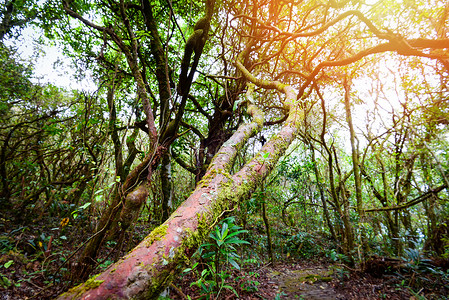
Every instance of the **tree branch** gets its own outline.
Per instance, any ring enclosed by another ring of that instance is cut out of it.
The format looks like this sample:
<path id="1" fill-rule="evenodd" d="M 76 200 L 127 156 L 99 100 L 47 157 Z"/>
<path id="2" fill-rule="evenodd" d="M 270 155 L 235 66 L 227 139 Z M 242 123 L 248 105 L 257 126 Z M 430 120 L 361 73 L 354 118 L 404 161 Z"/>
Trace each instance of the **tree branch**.
<path id="1" fill-rule="evenodd" d="M 448 186 L 444 185 L 443 185 L 436 188 L 425 193 L 410 201 L 400 205 L 387 207 L 368 209 L 364 211 L 367 212 L 371 212 L 388 211 L 392 211 L 404 209 L 413 206 L 426 200 L 432 196 L 432 195 L 436 195 Z"/>

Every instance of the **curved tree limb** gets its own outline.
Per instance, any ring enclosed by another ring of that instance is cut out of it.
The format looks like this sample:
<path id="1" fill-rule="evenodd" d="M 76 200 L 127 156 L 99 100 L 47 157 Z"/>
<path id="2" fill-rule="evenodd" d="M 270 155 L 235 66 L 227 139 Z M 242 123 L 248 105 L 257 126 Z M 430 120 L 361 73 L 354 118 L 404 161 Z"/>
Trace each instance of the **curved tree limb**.
<path id="1" fill-rule="evenodd" d="M 443 190 L 447 188 L 447 185 L 442 185 L 425 193 L 410 201 L 400 205 L 394 206 L 384 207 L 380 208 L 366 209 L 365 212 L 370 212 L 389 211 L 393 211 L 398 210 L 405 209 L 420 203 L 426 200 L 432 196 L 437 194 Z"/>
<path id="2" fill-rule="evenodd" d="M 361 51 L 350 57 L 341 60 L 331 61 L 325 61 L 318 64 L 302 85 L 297 96 L 298 99 L 302 98 L 306 89 L 322 69 L 326 67 L 339 66 L 344 66 L 355 62 L 369 55 L 391 51 L 396 51 L 398 54 L 406 56 L 416 56 L 425 57 L 433 59 L 444 59 L 449 58 L 449 54 L 445 56 L 440 54 L 424 53 L 416 48 L 427 48 L 442 49 L 449 48 L 449 39 L 440 40 L 418 39 L 405 40 L 405 39 L 398 38 L 399 40 L 381 44 L 375 46 Z"/>

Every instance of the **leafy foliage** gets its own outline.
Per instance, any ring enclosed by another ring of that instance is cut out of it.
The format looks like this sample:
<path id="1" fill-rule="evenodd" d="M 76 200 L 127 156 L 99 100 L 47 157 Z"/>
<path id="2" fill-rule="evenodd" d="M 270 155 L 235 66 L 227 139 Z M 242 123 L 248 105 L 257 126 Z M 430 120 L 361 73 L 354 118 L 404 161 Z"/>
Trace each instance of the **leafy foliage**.
<path id="1" fill-rule="evenodd" d="M 237 246 L 250 243 L 239 238 L 238 235 L 248 231 L 242 230 L 241 227 L 235 224 L 235 217 L 229 217 L 220 222 L 221 225 L 217 225 L 209 237 L 211 242 L 202 244 L 198 251 L 199 255 L 202 259 L 202 263 L 196 262 L 192 268 L 185 269 L 184 272 L 189 272 L 201 266 L 202 270 L 199 274 L 199 279 L 191 284 L 197 286 L 202 289 L 202 293 L 208 297 L 218 297 L 223 289 L 227 289 L 232 290 L 238 298 L 238 295 L 234 288 L 228 284 L 232 275 L 232 269 L 241 270 L 239 265 L 240 257 L 237 253 Z M 255 282 L 250 282 L 248 286 L 254 286 Z"/>

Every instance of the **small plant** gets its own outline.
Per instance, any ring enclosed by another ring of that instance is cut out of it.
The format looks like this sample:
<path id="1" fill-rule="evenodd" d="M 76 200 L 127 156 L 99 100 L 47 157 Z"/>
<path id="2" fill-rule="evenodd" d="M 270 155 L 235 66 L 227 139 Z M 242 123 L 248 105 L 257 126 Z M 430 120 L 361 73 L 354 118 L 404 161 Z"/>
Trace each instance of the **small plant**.
<path id="1" fill-rule="evenodd" d="M 0 273 L 0 288 L 1 286 L 4 290 L 5 289 L 9 288 L 12 284 L 10 280 L 9 280 L 7 276 Z"/>
<path id="2" fill-rule="evenodd" d="M 312 235 L 306 232 L 300 232 L 290 237 L 287 241 L 285 248 L 288 254 L 296 254 L 298 257 L 305 258 L 313 257 L 314 256 L 322 251 L 321 247 L 319 245 Z"/>
<path id="3" fill-rule="evenodd" d="M 72 214 L 73 219 L 77 219 L 77 217 L 87 209 L 91 204 L 91 202 L 88 202 L 83 205 L 79 207 L 73 211 L 72 210 L 71 216 Z M 62 223 L 61 224 L 62 226 Z"/>
<path id="4" fill-rule="evenodd" d="M 5 253 L 6 253 L 9 251 L 14 249 L 14 240 L 11 238 L 7 236 L 0 236 L 0 252 Z"/>
<path id="5" fill-rule="evenodd" d="M 105 269 L 114 263 L 113 262 L 113 261 L 109 259 L 102 259 L 104 260 L 97 259 L 98 267 L 101 269 Z"/>
<path id="6" fill-rule="evenodd" d="M 214 279 L 211 279 L 211 273 L 209 269 L 203 269 L 200 274 L 197 274 L 198 278 L 199 277 L 197 281 L 191 283 L 190 286 L 196 286 L 201 289 L 201 294 L 206 296 L 207 297 L 211 295 L 214 291 L 216 288 L 216 283 Z M 195 269 L 198 265 L 198 263 L 196 263 L 191 269 L 189 268 L 185 270 L 184 271 L 184 272 L 188 272 Z"/>
<path id="7" fill-rule="evenodd" d="M 274 299 L 276 300 L 280 300 L 281 298 L 282 297 L 287 295 L 287 294 L 283 292 L 279 292 L 281 293 L 276 294 Z"/>
<path id="8" fill-rule="evenodd" d="M 425 258 L 419 250 L 410 248 L 408 248 L 404 250 L 406 257 L 402 257 L 402 259 L 406 264 L 405 263 L 405 268 L 411 272 L 417 274 L 428 272 L 430 273 L 434 273 L 435 271 L 430 259 Z"/>
<path id="9" fill-rule="evenodd" d="M 248 292 L 254 292 L 258 291 L 258 286 L 260 285 L 260 281 L 254 280 L 260 276 L 260 274 L 255 272 L 250 272 L 246 274 L 245 274 L 236 279 L 240 279 L 241 283 L 240 286 L 241 290 Z"/>
<path id="10" fill-rule="evenodd" d="M 248 232 L 240 229 L 242 228 L 234 224 L 236 218 L 230 217 L 225 219 L 220 223 L 223 225 L 216 227 L 215 231 L 210 234 L 210 243 L 203 244 L 200 248 L 201 248 L 208 252 L 203 254 L 202 258 L 206 258 L 215 257 L 216 269 L 218 272 L 220 269 L 221 259 L 224 259 L 226 264 L 227 262 L 240 271 L 240 268 L 237 262 L 240 258 L 236 251 L 235 245 L 244 244 L 248 244 L 250 243 L 237 237 L 237 235 Z"/>
<path id="11" fill-rule="evenodd" d="M 199 279 L 191 284 L 201 288 L 204 295 L 210 296 L 215 293 L 215 298 L 218 298 L 222 290 L 226 289 L 230 290 L 238 297 L 237 293 L 233 287 L 227 283 L 231 275 L 228 268 L 240 270 L 239 261 L 240 263 L 240 257 L 237 253 L 236 245 L 249 244 L 248 242 L 239 238 L 239 234 L 247 232 L 246 230 L 242 230 L 240 226 L 234 224 L 236 218 L 232 217 L 228 217 L 221 222 L 209 236 L 209 243 L 202 244 L 198 251 L 204 262 L 202 265 L 207 266 L 200 273 L 197 269 L 200 264 L 196 262 L 192 267 L 183 271 L 188 272 L 194 270 L 198 273 Z"/>
<path id="12" fill-rule="evenodd" d="M 0 287 L 4 288 L 5 289 L 9 288 L 12 285 L 19 287 L 21 283 L 17 283 L 12 281 L 5 275 L 1 273 L 0 274 Z M 2 265 L 0 265 L 0 268 L 8 269 L 10 267 L 14 264 L 14 260 L 10 260 L 8 261 Z"/>
<path id="13" fill-rule="evenodd" d="M 333 262 L 337 262 L 339 260 L 338 255 L 339 255 L 335 249 L 330 249 L 325 251 L 325 255 L 329 260 Z"/>
<path id="14" fill-rule="evenodd" d="M 338 278 L 342 281 L 343 281 L 350 278 L 350 272 L 346 269 L 343 267 L 341 268 L 336 268 L 336 271 L 335 269 Z"/>
<path id="15" fill-rule="evenodd" d="M 409 276 L 396 273 L 397 276 L 402 279 L 400 286 L 409 290 L 410 293 L 417 299 L 426 299 L 418 294 L 424 289 L 434 289 L 439 286 L 447 286 L 447 274 L 441 268 L 433 266 L 432 260 L 426 258 L 418 249 L 408 248 L 404 250 L 405 255 L 402 259 L 404 263 L 402 270 L 409 274 L 407 275 Z M 415 291 L 419 289 L 419 293 Z"/>

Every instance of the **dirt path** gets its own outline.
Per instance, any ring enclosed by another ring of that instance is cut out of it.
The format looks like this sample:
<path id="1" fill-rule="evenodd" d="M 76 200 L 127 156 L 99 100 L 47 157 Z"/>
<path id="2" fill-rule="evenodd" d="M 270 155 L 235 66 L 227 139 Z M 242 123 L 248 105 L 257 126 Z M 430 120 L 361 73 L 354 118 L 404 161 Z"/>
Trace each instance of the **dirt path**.
<path id="1" fill-rule="evenodd" d="M 295 270 L 272 271 L 269 275 L 273 281 L 277 281 L 280 292 L 289 298 L 293 297 L 297 297 L 305 299 L 316 300 L 314 299 L 331 300 L 340 299 L 337 294 L 329 283 L 333 278 L 331 277 L 334 271 L 324 268 L 307 268 L 309 269 Z"/>
<path id="2" fill-rule="evenodd" d="M 332 269 L 322 265 L 313 265 L 307 266 L 296 264 L 278 264 L 274 266 L 269 266 L 259 273 L 261 273 L 260 281 L 264 284 L 260 287 L 259 294 L 266 299 L 275 299 L 277 295 L 281 299 L 291 299 L 330 300 L 345 299 L 345 297 L 337 293 L 334 289 L 332 283 L 334 280 L 334 272 Z"/>
<path id="3" fill-rule="evenodd" d="M 377 278 L 362 272 L 350 272 L 340 264 L 334 265 L 321 261 L 302 260 L 300 261 L 278 262 L 274 265 L 264 265 L 254 269 L 250 273 L 258 275 L 252 275 L 251 280 L 257 281 L 257 288 L 251 291 L 245 291 L 240 288 L 241 283 L 248 279 L 232 284 L 239 294 L 238 298 L 229 290 L 223 291 L 217 299 L 232 300 L 230 299 L 253 300 L 303 299 L 308 300 L 367 300 L 379 299 L 402 300 L 417 299 L 404 287 L 400 287 L 395 277 L 387 277 Z M 190 295 L 192 299 L 199 299 L 200 294 L 198 288 L 189 286 L 195 280 L 191 274 L 175 281 L 175 286 L 183 291 L 184 295 Z M 181 297 L 175 293 L 170 293 L 170 299 L 187 299 L 187 296 Z M 431 297 L 427 299 L 447 299 L 439 297 Z"/>

